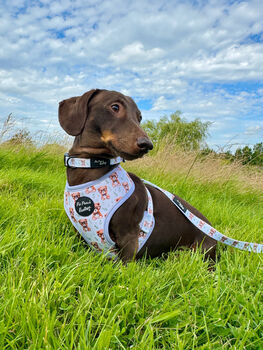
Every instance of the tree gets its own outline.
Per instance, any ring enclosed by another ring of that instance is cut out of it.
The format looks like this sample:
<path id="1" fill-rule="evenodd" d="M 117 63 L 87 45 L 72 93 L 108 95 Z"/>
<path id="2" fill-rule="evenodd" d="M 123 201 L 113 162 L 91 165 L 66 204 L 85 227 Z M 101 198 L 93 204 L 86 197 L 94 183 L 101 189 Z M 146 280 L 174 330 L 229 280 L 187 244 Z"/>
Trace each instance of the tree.
<path id="1" fill-rule="evenodd" d="M 195 150 L 200 148 L 206 137 L 208 133 L 209 122 L 204 123 L 197 119 L 191 122 L 188 122 L 180 116 L 183 114 L 179 111 L 177 111 L 168 117 L 163 117 L 158 121 L 149 120 L 143 123 L 143 127 L 157 148 L 164 140 L 170 144 L 175 145 L 181 147 L 185 150 Z"/>

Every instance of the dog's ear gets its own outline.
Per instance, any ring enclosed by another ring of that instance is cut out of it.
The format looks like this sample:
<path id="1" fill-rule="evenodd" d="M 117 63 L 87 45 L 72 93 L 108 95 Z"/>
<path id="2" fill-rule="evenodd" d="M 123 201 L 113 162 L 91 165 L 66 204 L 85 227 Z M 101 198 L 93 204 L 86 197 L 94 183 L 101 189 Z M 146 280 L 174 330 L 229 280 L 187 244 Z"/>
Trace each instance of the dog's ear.
<path id="1" fill-rule="evenodd" d="M 93 89 L 80 96 L 71 98 L 64 100 L 59 103 L 59 112 L 58 110 L 59 117 L 59 121 L 62 128 L 70 135 L 75 136 L 79 135 L 82 131 L 84 127 L 88 114 L 88 104 L 91 99 L 96 93 L 100 91 L 99 89 Z"/>

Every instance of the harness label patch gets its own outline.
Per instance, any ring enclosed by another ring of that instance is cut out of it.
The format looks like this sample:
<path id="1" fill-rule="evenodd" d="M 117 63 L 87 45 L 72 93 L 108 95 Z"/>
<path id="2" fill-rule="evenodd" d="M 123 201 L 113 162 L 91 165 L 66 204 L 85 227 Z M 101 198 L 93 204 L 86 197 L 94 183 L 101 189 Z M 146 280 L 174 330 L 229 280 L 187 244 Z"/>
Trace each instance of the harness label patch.
<path id="1" fill-rule="evenodd" d="M 75 209 L 77 213 L 81 216 L 88 216 L 92 214 L 95 208 L 94 203 L 91 198 L 85 196 L 81 196 L 83 197 L 78 198 L 75 203 Z"/>

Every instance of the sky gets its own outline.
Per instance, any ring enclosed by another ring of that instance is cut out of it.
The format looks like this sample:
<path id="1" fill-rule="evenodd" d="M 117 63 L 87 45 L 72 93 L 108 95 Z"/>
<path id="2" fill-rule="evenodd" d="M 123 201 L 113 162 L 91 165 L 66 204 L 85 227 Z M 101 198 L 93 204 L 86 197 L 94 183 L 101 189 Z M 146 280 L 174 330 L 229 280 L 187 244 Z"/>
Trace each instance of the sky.
<path id="1" fill-rule="evenodd" d="M 232 0 L 184 0 L 132 0 L 96 0 L 92 1 L 76 0 L 50 1 L 0 0 L 0 123 L 11 113 L 17 121 L 17 127 L 26 128 L 36 135 L 40 130 L 43 135 L 62 134 L 57 118 L 58 102 L 69 97 L 78 96 L 93 88 L 116 90 L 132 97 L 142 112 L 143 120 L 158 119 L 179 110 L 188 122 L 198 118 L 204 122 L 210 121 L 209 136 L 207 140 L 209 146 L 221 150 L 263 142 L 263 0 L 236 1 Z"/>

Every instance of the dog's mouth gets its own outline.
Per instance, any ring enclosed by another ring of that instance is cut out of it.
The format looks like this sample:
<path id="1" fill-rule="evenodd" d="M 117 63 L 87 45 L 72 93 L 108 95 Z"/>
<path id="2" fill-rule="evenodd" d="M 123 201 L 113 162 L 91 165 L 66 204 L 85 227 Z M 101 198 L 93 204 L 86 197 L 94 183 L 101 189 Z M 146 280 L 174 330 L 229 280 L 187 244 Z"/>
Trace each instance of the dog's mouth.
<path id="1" fill-rule="evenodd" d="M 133 154 L 122 152 L 120 153 L 121 157 L 127 160 L 134 160 L 142 157 L 149 152 L 147 151 L 149 150 L 143 150 L 145 151 L 141 151 L 135 154 Z"/>
<path id="2" fill-rule="evenodd" d="M 122 151 L 120 151 L 111 143 L 113 142 L 108 142 L 107 146 L 111 151 L 115 157 L 120 156 L 126 160 L 135 160 L 135 159 L 143 157 L 144 155 L 148 153 L 149 150 L 145 148 L 146 149 L 141 149 L 136 153 L 130 153 Z"/>

